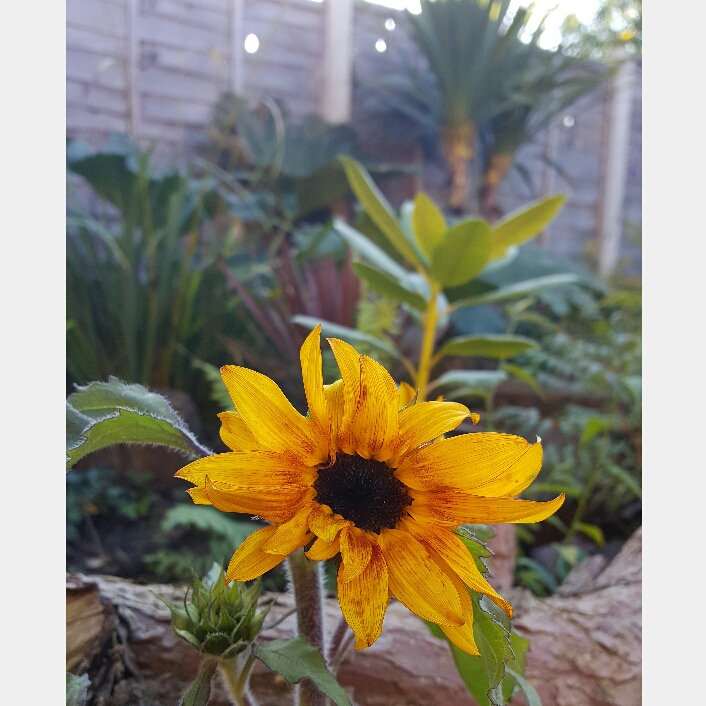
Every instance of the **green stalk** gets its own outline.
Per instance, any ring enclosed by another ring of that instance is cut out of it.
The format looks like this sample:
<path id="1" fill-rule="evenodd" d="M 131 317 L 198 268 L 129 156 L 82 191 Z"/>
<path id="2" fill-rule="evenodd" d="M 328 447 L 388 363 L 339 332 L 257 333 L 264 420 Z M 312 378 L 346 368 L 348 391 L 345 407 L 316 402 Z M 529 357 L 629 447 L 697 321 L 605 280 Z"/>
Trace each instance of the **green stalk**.
<path id="1" fill-rule="evenodd" d="M 420 357 L 415 380 L 415 386 L 419 393 L 418 402 L 423 402 L 426 398 L 426 392 L 430 374 L 433 364 L 433 352 L 436 332 L 437 320 L 437 299 L 442 287 L 437 282 L 430 282 L 430 298 L 428 302 L 426 314 L 424 318 L 422 348 L 421 346 Z"/>
<path id="2" fill-rule="evenodd" d="M 255 658 L 250 651 L 246 658 L 246 653 L 242 653 L 231 659 L 221 661 L 219 665 L 219 670 L 228 691 L 236 706 L 257 706 L 257 702 L 255 698 L 249 690 L 248 683 L 250 672 L 255 661 Z"/>

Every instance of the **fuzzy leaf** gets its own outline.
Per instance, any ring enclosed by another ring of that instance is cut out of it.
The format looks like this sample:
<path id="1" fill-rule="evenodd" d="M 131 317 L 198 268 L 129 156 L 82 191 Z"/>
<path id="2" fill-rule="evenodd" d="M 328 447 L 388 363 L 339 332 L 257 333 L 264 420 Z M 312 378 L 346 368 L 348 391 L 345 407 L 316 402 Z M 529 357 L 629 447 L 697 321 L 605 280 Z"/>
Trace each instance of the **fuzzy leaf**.
<path id="1" fill-rule="evenodd" d="M 537 342 L 532 339 L 522 336 L 499 334 L 461 336 L 449 340 L 442 346 L 437 355 L 440 358 L 446 356 L 463 356 L 486 357 L 498 359 L 510 358 L 528 350 L 539 348 Z"/>
<path id="2" fill-rule="evenodd" d="M 195 679 L 189 687 L 181 702 L 181 706 L 206 706 L 210 697 L 211 691 L 211 681 L 218 665 L 218 661 L 214 659 L 205 659 L 202 664 L 198 673 Z"/>
<path id="3" fill-rule="evenodd" d="M 367 282 L 371 287 L 375 291 L 383 296 L 400 303 L 406 303 L 418 310 L 423 311 L 426 309 L 426 302 L 420 294 L 410 291 L 396 282 L 380 271 L 361 263 L 353 263 L 352 267 L 356 274 Z"/>
<path id="4" fill-rule="evenodd" d="M 545 289 L 568 284 L 573 284 L 579 281 L 579 277 L 574 274 L 559 274 L 539 277 L 498 288 L 485 293 L 460 298 L 454 301 L 452 307 L 455 310 L 478 305 L 499 303 L 535 294 Z"/>
<path id="5" fill-rule="evenodd" d="M 384 353 L 391 356 L 396 359 L 401 359 L 401 353 L 390 343 L 357 330 L 326 321 L 321 320 L 315 317 L 300 315 L 296 315 L 290 318 L 292 322 L 303 326 L 310 330 L 320 324 L 322 325 L 321 334 L 326 337 L 339 338 L 353 345 L 357 343 L 364 342 Z"/>
<path id="6" fill-rule="evenodd" d="M 520 245 L 534 237 L 544 229 L 554 218 L 564 205 L 569 196 L 562 194 L 541 199 L 512 212 L 496 223 L 490 233 L 491 246 L 490 253 L 490 260 L 502 257 L 510 246 Z"/>
<path id="7" fill-rule="evenodd" d="M 442 240 L 448 228 L 444 216 L 431 199 L 420 191 L 414 199 L 414 208 L 412 212 L 411 221 L 412 232 L 421 251 L 427 258 L 431 258 L 432 253 L 436 247 Z"/>
<path id="8" fill-rule="evenodd" d="M 312 680 L 318 689 L 327 696 L 338 706 L 351 706 L 350 699 L 326 666 L 324 659 L 318 650 L 311 645 L 305 637 L 300 636 L 292 640 L 275 640 L 268 643 L 253 645 L 253 654 L 265 664 L 269 669 L 282 675 L 290 683 L 298 683 L 302 678 L 307 677 Z"/>
<path id="9" fill-rule="evenodd" d="M 444 287 L 457 287 L 477 277 L 483 270 L 489 259 L 490 245 L 489 227 L 486 221 L 479 219 L 466 219 L 449 229 L 440 243 L 434 250 L 431 257 L 430 276 Z"/>
<path id="10" fill-rule="evenodd" d="M 124 443 L 136 443 L 162 445 L 176 450 L 193 459 L 212 454 L 210 450 L 200 444 L 166 399 L 137 384 L 128 384 L 111 376 L 108 383 L 94 382 L 79 388 L 67 399 L 67 469 L 88 454 L 113 444 Z"/>
<path id="11" fill-rule="evenodd" d="M 516 680 L 517 684 L 525 696 L 527 704 L 527 706 L 542 706 L 540 698 L 533 686 L 520 674 L 514 670 L 507 668 L 507 674 Z"/>
<path id="12" fill-rule="evenodd" d="M 421 262 L 413 246 L 404 233 L 391 206 L 363 166 L 353 158 L 342 155 L 338 157 L 343 165 L 351 188 L 369 215 L 399 253 L 411 263 L 417 267 L 421 267 Z"/>
<path id="13" fill-rule="evenodd" d="M 524 677 L 526 666 L 526 654 L 530 648 L 529 640 L 512 631 L 510 635 L 510 645 L 515 657 L 514 660 L 508 660 L 505 665 L 506 673 L 502 686 L 503 696 L 506 702 L 510 700 L 518 683 L 515 677 L 519 674 L 521 678 Z"/>

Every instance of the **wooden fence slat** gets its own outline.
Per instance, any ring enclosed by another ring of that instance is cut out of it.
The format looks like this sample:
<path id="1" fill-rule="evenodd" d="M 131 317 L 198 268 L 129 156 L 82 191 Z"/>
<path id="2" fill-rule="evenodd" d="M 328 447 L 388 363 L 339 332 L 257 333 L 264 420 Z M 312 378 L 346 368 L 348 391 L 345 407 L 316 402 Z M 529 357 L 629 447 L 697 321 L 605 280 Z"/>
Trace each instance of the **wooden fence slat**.
<path id="1" fill-rule="evenodd" d="M 67 0 L 66 7 L 66 20 L 68 25 L 95 31 L 109 36 L 124 37 L 126 32 L 126 0 L 116 2 L 105 0 Z"/>
<path id="2" fill-rule="evenodd" d="M 67 78 L 109 88 L 124 90 L 125 86 L 124 73 L 123 69 L 116 58 L 107 54 L 103 54 L 73 50 L 66 53 Z"/>

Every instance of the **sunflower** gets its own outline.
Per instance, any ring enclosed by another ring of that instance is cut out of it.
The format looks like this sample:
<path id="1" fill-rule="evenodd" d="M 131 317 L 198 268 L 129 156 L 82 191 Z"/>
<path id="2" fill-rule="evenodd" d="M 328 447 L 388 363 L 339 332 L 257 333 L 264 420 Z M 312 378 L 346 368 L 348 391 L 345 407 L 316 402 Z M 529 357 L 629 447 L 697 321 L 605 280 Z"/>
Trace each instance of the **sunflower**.
<path id="1" fill-rule="evenodd" d="M 308 416 L 298 413 L 274 381 L 259 373 L 237 366 L 223 366 L 221 374 L 238 412 L 221 412 L 221 438 L 233 452 L 209 456 L 187 465 L 175 475 L 196 485 L 188 491 L 196 504 L 210 504 L 222 511 L 252 514 L 272 523 L 249 536 L 233 555 L 227 570 L 227 580 L 248 581 L 264 574 L 300 547 L 307 547 L 306 556 L 315 562 L 338 557 L 337 588 L 342 614 L 356 635 L 356 649 L 368 647 L 380 636 L 386 607 L 393 596 L 419 617 L 437 624 L 454 644 L 470 654 L 479 654 L 473 635 L 473 608 L 467 588 L 486 595 L 511 617 L 512 608 L 483 577 L 466 546 L 453 531 L 462 524 L 537 522 L 553 514 L 563 503 L 564 495 L 546 503 L 514 499 L 536 478 L 542 463 L 541 443 L 530 444 L 521 437 L 498 433 L 475 433 L 442 438 L 466 419 L 480 419 L 460 403 L 439 401 L 417 402 L 409 385 L 398 386 L 381 365 L 341 340 L 328 338 L 342 377 L 331 385 L 323 385 L 320 325 L 307 336 L 300 353 Z"/>

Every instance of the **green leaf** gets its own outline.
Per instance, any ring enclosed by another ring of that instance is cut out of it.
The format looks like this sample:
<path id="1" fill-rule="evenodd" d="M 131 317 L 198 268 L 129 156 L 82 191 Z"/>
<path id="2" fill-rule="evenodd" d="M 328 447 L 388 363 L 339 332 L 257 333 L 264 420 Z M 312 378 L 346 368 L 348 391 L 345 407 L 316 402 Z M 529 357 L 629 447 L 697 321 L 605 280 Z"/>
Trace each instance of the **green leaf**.
<path id="1" fill-rule="evenodd" d="M 403 267 L 366 236 L 340 219 L 334 217 L 333 226 L 349 247 L 380 270 L 384 272 L 400 283 L 404 282 L 409 274 Z"/>
<path id="2" fill-rule="evenodd" d="M 540 397 L 545 397 L 541 389 L 538 381 L 534 375 L 533 375 L 525 369 L 515 364 L 507 363 L 502 368 L 511 375 L 523 381 L 535 391 Z"/>
<path id="3" fill-rule="evenodd" d="M 218 660 L 214 659 L 205 659 L 203 662 L 195 679 L 189 687 L 181 702 L 181 706 L 206 706 L 210 697 L 211 691 L 211 681 L 218 665 Z"/>
<path id="4" fill-rule="evenodd" d="M 505 702 L 511 699 L 517 683 L 512 674 L 518 674 L 522 677 L 524 677 L 526 665 L 526 654 L 530 648 L 530 644 L 528 639 L 521 636 L 513 630 L 510 635 L 510 645 L 515 658 L 507 661 L 505 667 L 506 675 L 503 681 L 502 689 Z"/>
<path id="5" fill-rule="evenodd" d="M 501 334 L 486 334 L 484 335 L 473 335 L 457 337 L 449 340 L 443 345 L 437 354 L 438 358 L 446 356 L 463 356 L 486 357 L 498 359 L 510 358 L 528 350 L 539 348 L 537 342 L 527 337 Z"/>
<path id="6" fill-rule="evenodd" d="M 583 533 L 600 547 L 605 547 L 605 539 L 602 530 L 595 525 L 581 522 L 577 522 L 573 524 L 573 529 Z"/>
<path id="7" fill-rule="evenodd" d="M 453 370 L 442 374 L 440 377 L 429 383 L 428 390 L 430 391 L 438 387 L 453 387 L 459 390 L 463 390 L 464 394 L 469 394 L 474 391 L 483 392 L 493 389 L 507 378 L 507 373 L 502 370 L 489 371 L 477 370 Z"/>
<path id="8" fill-rule="evenodd" d="M 426 310 L 427 305 L 425 299 L 419 294 L 410 291 L 393 280 L 382 272 L 366 265 L 362 263 L 353 263 L 352 267 L 356 274 L 363 279 L 378 293 L 396 302 L 406 303 L 418 310 L 422 311 Z"/>
<path id="9" fill-rule="evenodd" d="M 531 239 L 543 230 L 557 215 L 569 197 L 562 194 L 541 199 L 510 213 L 494 225 L 490 233 L 491 244 L 490 259 L 502 257 L 510 246 L 519 245 Z"/>
<path id="10" fill-rule="evenodd" d="M 412 231 L 419 248 L 426 257 L 430 258 L 434 250 L 443 239 L 446 232 L 448 230 L 444 216 L 431 199 L 420 191 L 414 199 L 414 208 L 411 219 Z"/>
<path id="11" fill-rule="evenodd" d="M 236 548 L 251 534 L 262 527 L 254 522 L 233 520 L 226 514 L 211 506 L 188 504 L 184 503 L 173 506 L 165 514 L 160 524 L 161 531 L 167 532 L 174 528 L 188 526 L 220 535 L 226 539 Z"/>
<path id="12" fill-rule="evenodd" d="M 342 155 L 338 157 L 343 165 L 351 188 L 365 209 L 373 220 L 400 254 L 417 267 L 421 267 L 421 262 L 412 245 L 405 235 L 390 204 L 371 178 L 367 171 L 358 161 L 350 157 Z"/>
<path id="13" fill-rule="evenodd" d="M 508 675 L 514 678 L 525 696 L 526 700 L 527 706 L 542 706 L 540 698 L 533 686 L 520 674 L 509 668 L 507 670 Z"/>
<path id="14" fill-rule="evenodd" d="M 457 299 L 452 305 L 453 310 L 474 306 L 498 303 L 524 297 L 531 294 L 535 294 L 545 289 L 562 285 L 577 283 L 580 278 L 574 274 L 560 274 L 558 275 L 548 275 L 501 287 L 486 293 Z"/>
<path id="15" fill-rule="evenodd" d="M 282 675 L 290 683 L 298 683 L 302 678 L 307 677 L 312 680 L 318 689 L 327 696 L 338 706 L 351 706 L 350 699 L 326 666 L 324 659 L 318 650 L 311 645 L 305 637 L 300 636 L 293 640 L 275 640 L 268 643 L 256 644 L 252 649 L 254 656 L 261 660 L 269 669 Z"/>
<path id="16" fill-rule="evenodd" d="M 290 318 L 292 322 L 303 326 L 310 330 L 320 324 L 322 325 L 321 333 L 325 337 L 339 338 L 353 345 L 357 343 L 364 342 L 384 353 L 391 356 L 396 359 L 401 359 L 402 356 L 395 346 L 388 342 L 357 330 L 319 319 L 315 317 L 300 315 L 296 315 Z"/>
<path id="17" fill-rule="evenodd" d="M 607 472 L 622 483 L 626 487 L 639 499 L 643 498 L 640 483 L 627 471 L 621 467 L 611 462 L 607 462 L 604 467 Z"/>
<path id="18" fill-rule="evenodd" d="M 587 443 L 598 434 L 610 429 L 611 427 L 610 423 L 605 419 L 598 417 L 592 417 L 587 422 L 583 430 L 579 443 L 583 445 Z"/>
<path id="19" fill-rule="evenodd" d="M 431 278 L 445 287 L 457 287 L 478 276 L 483 270 L 489 259 L 490 245 L 489 227 L 486 221 L 479 219 L 468 219 L 458 223 L 447 231 L 446 235 L 433 252 L 429 271 Z"/>
<path id="20" fill-rule="evenodd" d="M 69 396 L 67 403 L 67 468 L 72 467 L 80 458 L 112 444 L 127 443 L 155 444 L 170 447 L 193 459 L 212 454 L 211 450 L 201 445 L 165 398 L 137 384 L 128 384 L 111 376 L 108 383 L 94 382 L 82 387 L 77 387 L 77 392 Z"/>
<path id="21" fill-rule="evenodd" d="M 66 672 L 66 706 L 83 706 L 86 702 L 87 692 L 89 685 L 89 678 L 86 674 L 79 676 Z"/>

